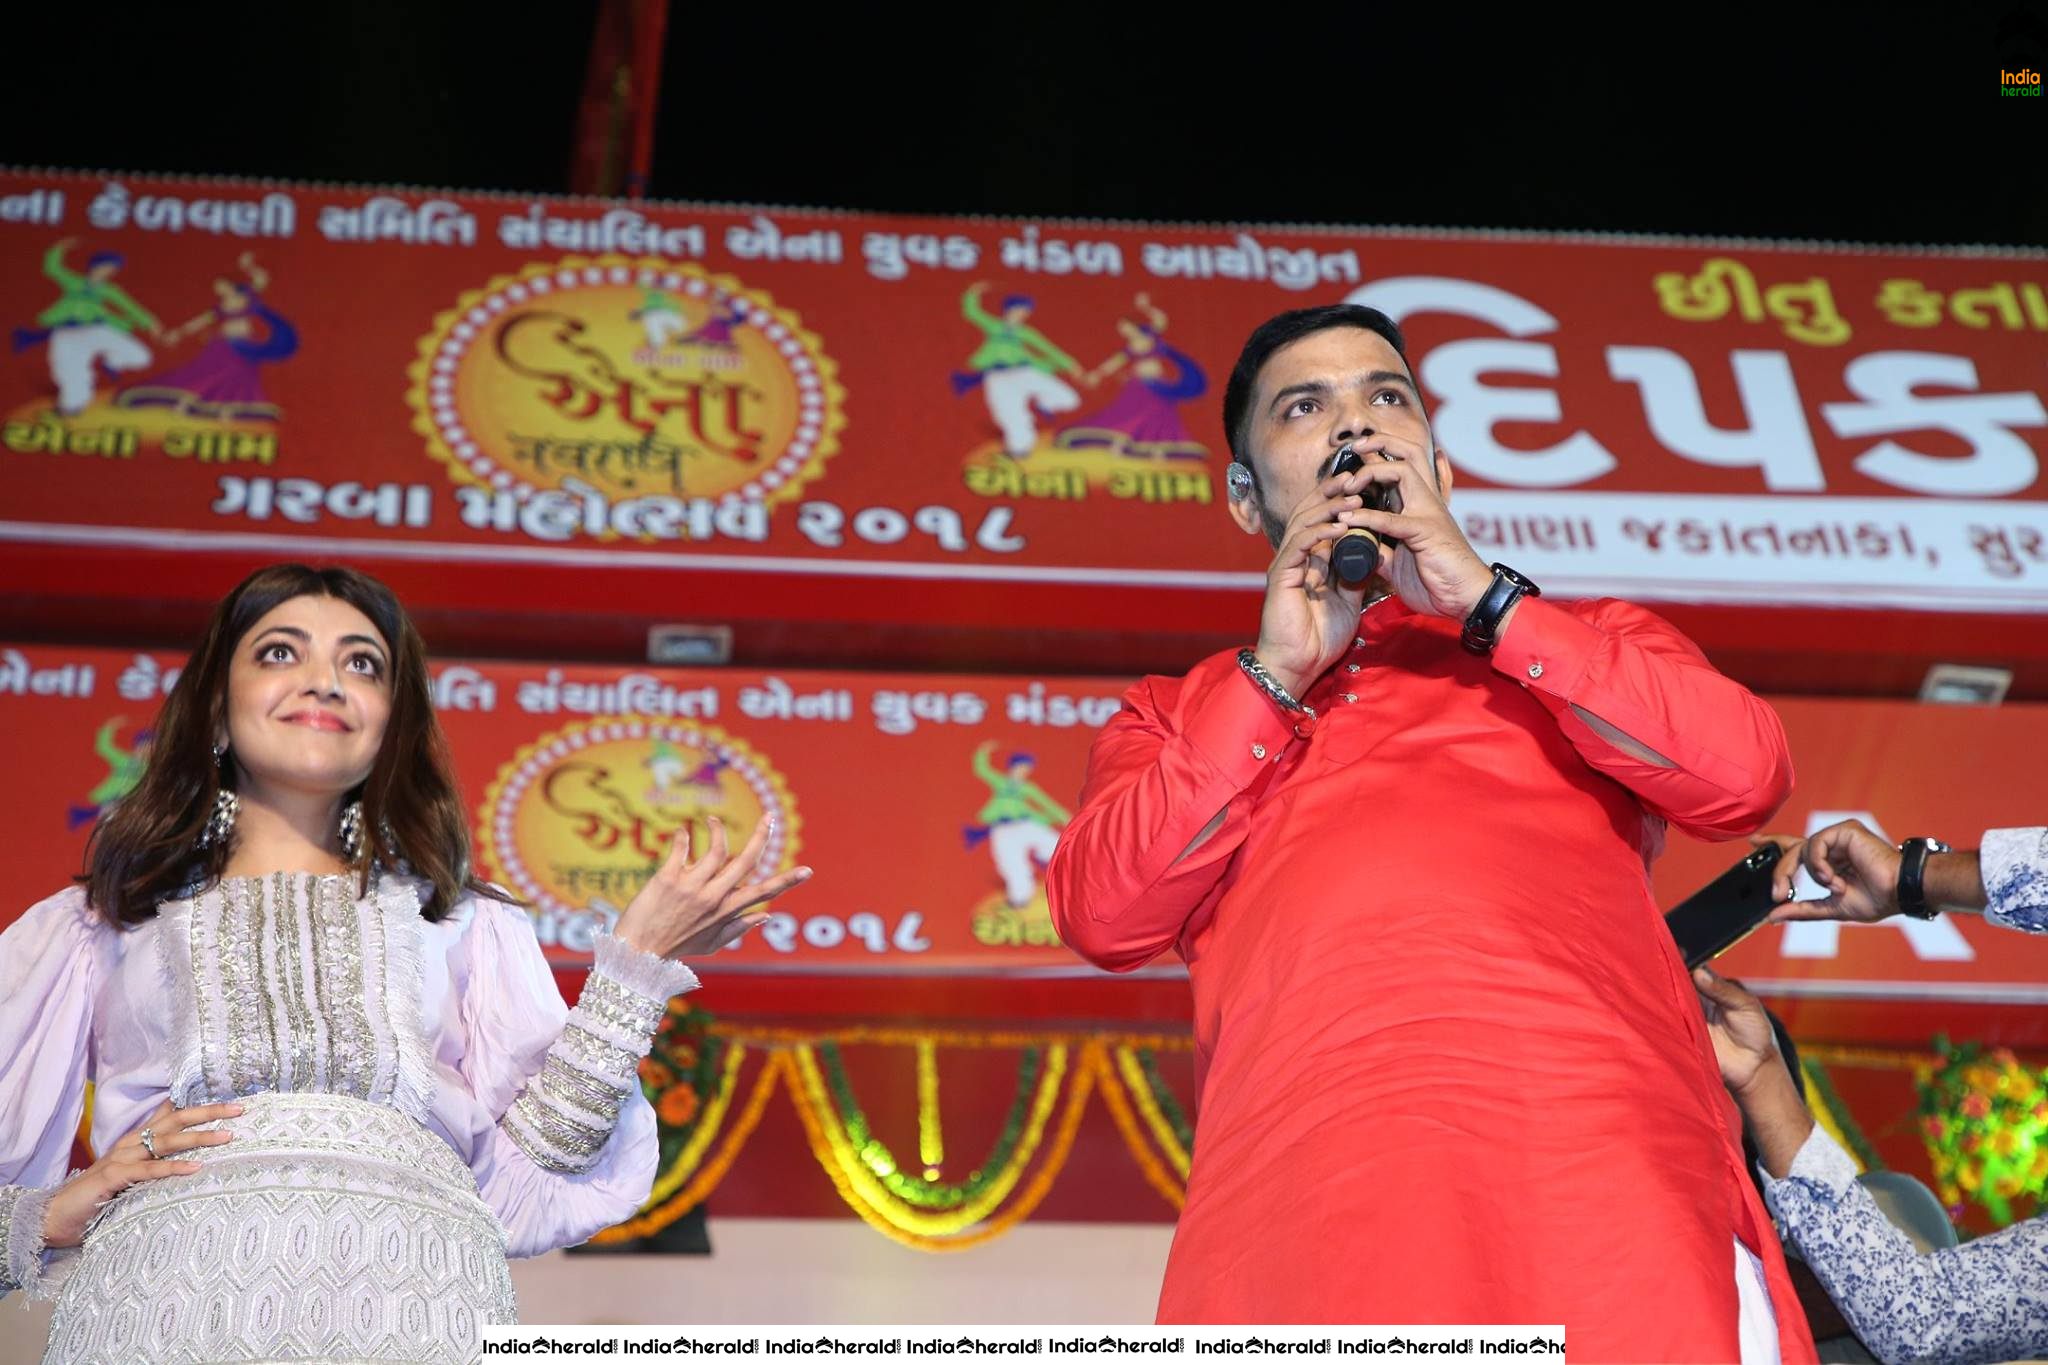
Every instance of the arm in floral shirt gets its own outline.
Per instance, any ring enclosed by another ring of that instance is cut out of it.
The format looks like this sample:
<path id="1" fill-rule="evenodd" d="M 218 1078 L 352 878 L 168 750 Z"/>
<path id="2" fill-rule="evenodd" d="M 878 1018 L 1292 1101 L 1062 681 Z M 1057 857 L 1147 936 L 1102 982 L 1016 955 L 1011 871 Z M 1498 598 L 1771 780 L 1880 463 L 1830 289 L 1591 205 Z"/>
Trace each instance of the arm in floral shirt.
<path id="1" fill-rule="evenodd" d="M 1888 1365 L 1904 1362 L 1987 1362 L 2048 1356 L 2048 1217 L 2036 1217 L 1967 1244 L 1922 1255 L 1856 1181 L 1853 1161 L 1825 1131 L 1813 1124 L 1781 1179 L 1766 1179 L 1771 1209 L 1859 1338 Z M 2024 932 L 2048 932 L 2048 827 L 1986 831 L 1978 855 L 1986 920 Z M 1744 1114 L 1753 1129 L 1798 1130 L 1751 1105 Z"/>
<path id="2" fill-rule="evenodd" d="M 1767 1198 L 1776 1216 L 1855 1333 L 1887 1365 L 1905 1362 L 1990 1362 L 2048 1357 L 2048 1217 L 2036 1217 L 1961 1246 L 1922 1255 L 1855 1180 L 1855 1164 L 1817 1124 L 1800 1148 L 1784 1179 L 1767 1181 Z"/>
<path id="3" fill-rule="evenodd" d="M 2048 827 L 1990 830 L 1982 838 L 1980 853 L 1981 874 L 1987 897 L 1985 919 L 2009 928 L 2036 933 L 2048 933 Z"/>

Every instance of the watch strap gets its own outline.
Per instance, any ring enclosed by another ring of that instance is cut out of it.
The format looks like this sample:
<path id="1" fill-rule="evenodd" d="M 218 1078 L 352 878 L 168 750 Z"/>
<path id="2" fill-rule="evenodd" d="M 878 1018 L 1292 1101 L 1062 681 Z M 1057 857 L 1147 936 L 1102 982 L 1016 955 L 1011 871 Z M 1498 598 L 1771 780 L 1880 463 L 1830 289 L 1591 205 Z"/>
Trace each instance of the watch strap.
<path id="1" fill-rule="evenodd" d="M 1901 857 L 1896 890 L 1896 899 L 1901 913 L 1917 919 L 1928 920 L 1934 918 L 1936 911 L 1927 901 L 1924 883 L 1926 860 L 1930 853 L 1947 851 L 1947 846 L 1936 839 L 1916 837 L 1907 839 L 1900 845 Z"/>
<path id="2" fill-rule="evenodd" d="M 1461 633 L 1461 642 L 1466 649 L 1477 654 L 1490 654 L 1496 644 L 1501 623 L 1510 609 L 1523 596 L 1541 596 L 1540 589 L 1535 583 L 1504 564 L 1493 563 L 1493 581 L 1465 619 Z"/>

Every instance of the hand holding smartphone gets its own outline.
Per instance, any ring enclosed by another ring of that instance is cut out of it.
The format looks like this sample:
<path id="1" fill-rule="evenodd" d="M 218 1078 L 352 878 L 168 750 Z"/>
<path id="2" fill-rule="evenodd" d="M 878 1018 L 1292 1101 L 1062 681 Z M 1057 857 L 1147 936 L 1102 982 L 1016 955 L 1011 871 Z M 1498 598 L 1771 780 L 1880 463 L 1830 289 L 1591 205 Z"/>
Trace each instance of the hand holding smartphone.
<path id="1" fill-rule="evenodd" d="M 1776 904 L 1772 890 L 1773 874 L 1782 852 L 1776 844 L 1763 843 L 1714 881 L 1667 913 L 1665 919 L 1689 971 L 1730 949 L 1763 924 Z"/>

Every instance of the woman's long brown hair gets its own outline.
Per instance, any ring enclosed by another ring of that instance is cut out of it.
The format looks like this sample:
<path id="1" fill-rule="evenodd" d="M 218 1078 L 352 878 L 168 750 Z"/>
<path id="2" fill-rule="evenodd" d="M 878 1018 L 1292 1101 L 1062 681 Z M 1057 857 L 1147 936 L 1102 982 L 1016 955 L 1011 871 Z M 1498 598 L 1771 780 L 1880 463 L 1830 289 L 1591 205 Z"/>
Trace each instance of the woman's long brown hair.
<path id="1" fill-rule="evenodd" d="M 344 801 L 361 800 L 363 840 L 354 868 L 365 890 L 373 859 L 391 867 L 402 861 L 434 887 L 422 913 L 432 921 L 444 917 L 464 890 L 492 893 L 471 874 L 468 830 L 446 741 L 432 707 L 424 646 L 404 609 L 385 584 L 352 569 L 285 564 L 258 570 L 221 601 L 159 715 L 146 769 L 138 785 L 112 807 L 90 835 L 82 881 L 96 910 L 119 927 L 153 918 L 159 904 L 194 885 L 212 886 L 224 875 L 232 841 L 197 848 L 221 789 L 233 785 L 232 765 L 215 762 L 213 736 L 225 732 L 229 670 L 235 651 L 252 627 L 279 604 L 300 596 L 328 596 L 357 608 L 374 624 L 392 651 L 390 718 L 371 773 Z"/>

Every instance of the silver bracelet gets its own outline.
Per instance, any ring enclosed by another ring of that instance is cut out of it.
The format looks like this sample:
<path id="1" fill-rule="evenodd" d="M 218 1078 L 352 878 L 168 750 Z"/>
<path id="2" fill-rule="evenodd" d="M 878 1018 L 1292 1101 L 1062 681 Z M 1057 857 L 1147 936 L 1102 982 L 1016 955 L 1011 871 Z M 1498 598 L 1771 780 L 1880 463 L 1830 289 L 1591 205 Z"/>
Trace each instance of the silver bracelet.
<path id="1" fill-rule="evenodd" d="M 1237 661 L 1244 673 L 1273 701 L 1285 710 L 1314 716 L 1314 710 L 1296 699 L 1280 684 L 1271 675 L 1258 660 L 1255 651 L 1247 646 L 1238 652 Z"/>

